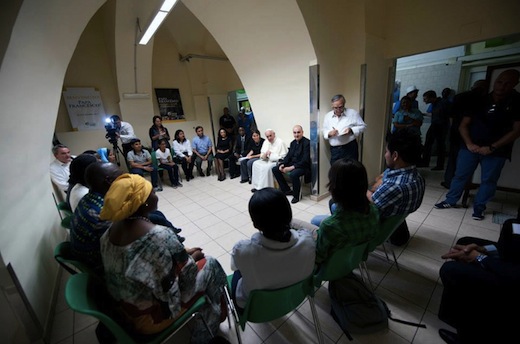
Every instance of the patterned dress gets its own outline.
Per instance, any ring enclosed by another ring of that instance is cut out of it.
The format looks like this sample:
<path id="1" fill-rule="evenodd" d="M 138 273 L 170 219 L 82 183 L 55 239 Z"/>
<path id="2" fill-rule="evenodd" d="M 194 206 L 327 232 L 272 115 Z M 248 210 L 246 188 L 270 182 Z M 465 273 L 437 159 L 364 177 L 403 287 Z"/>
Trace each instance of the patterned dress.
<path id="1" fill-rule="evenodd" d="M 157 225 L 148 233 L 126 246 L 116 246 L 109 242 L 110 229 L 101 237 L 101 251 L 108 291 L 117 303 L 124 318 L 133 325 L 136 332 L 146 334 L 157 333 L 167 327 L 189 306 L 191 301 L 203 294 L 207 296 L 209 302 L 205 305 L 201 312 L 212 331 L 217 332 L 221 317 L 221 306 L 223 287 L 226 283 L 226 276 L 218 261 L 210 257 L 196 263 L 191 256 L 187 254 L 184 247 L 177 239 L 174 233 L 166 227 Z M 191 343 L 207 343 L 211 337 L 198 317 L 192 331 Z"/>

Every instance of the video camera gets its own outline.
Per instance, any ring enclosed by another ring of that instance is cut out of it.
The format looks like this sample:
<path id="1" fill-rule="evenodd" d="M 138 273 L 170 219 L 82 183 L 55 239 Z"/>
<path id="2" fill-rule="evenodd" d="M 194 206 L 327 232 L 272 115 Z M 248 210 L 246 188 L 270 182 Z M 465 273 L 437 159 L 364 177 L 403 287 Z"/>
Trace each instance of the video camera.
<path id="1" fill-rule="evenodd" d="M 107 118 L 105 121 L 105 126 L 106 132 L 107 132 L 105 136 L 108 140 L 108 141 L 114 145 L 116 145 L 118 140 L 118 138 L 117 133 L 118 129 L 112 118 Z"/>

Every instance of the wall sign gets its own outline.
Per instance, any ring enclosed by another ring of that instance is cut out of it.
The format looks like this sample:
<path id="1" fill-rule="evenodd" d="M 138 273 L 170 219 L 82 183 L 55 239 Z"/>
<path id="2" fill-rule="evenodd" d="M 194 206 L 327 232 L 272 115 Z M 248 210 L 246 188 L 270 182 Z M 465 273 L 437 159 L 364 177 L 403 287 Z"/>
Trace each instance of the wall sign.
<path id="1" fill-rule="evenodd" d="M 64 100 L 71 122 L 72 128 L 79 130 L 99 130 L 104 129 L 104 124 L 105 112 L 100 94 L 101 93 L 94 88 L 67 88 L 63 93 Z"/>
<path id="2" fill-rule="evenodd" d="M 160 116 L 161 116 L 163 120 L 177 120 L 181 119 L 184 120 L 185 118 L 182 106 L 179 89 L 168 89 L 156 88 L 155 91 L 159 107 Z"/>

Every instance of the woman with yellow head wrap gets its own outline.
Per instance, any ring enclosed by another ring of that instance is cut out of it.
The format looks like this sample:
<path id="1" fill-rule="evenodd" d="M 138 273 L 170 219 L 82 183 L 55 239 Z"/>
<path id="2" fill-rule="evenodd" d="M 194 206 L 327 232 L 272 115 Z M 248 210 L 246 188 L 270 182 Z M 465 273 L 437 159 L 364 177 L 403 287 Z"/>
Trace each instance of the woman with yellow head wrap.
<path id="1" fill-rule="evenodd" d="M 117 302 L 118 308 L 123 317 L 133 328 L 135 332 L 143 334 L 152 334 L 160 332 L 172 324 L 175 320 L 200 293 L 207 295 L 209 301 L 201 312 L 213 333 L 217 333 L 221 317 L 220 306 L 223 299 L 223 287 L 226 283 L 226 276 L 218 261 L 210 257 L 206 257 L 196 262 L 186 250 L 173 231 L 166 227 L 151 223 L 148 217 L 149 213 L 157 209 L 158 199 L 150 183 L 141 176 L 133 174 L 123 174 L 114 181 L 106 195 L 103 208 L 100 215 L 102 219 L 114 221 L 112 225 L 101 238 L 101 252 L 108 291 Z M 211 337 L 201 320 L 197 318 L 192 334 L 191 343 L 207 343 Z"/>

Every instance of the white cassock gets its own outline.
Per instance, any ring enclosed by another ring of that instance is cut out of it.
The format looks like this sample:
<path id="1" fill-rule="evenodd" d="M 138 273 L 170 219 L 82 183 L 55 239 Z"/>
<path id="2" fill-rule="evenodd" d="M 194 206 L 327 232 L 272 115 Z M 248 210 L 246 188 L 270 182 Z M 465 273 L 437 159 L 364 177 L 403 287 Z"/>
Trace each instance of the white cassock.
<path id="1" fill-rule="evenodd" d="M 274 142 L 270 144 L 269 140 L 265 140 L 261 149 L 261 156 L 265 156 L 266 151 L 271 151 L 270 157 L 265 160 L 261 158 L 254 162 L 252 168 L 252 187 L 258 190 L 268 187 L 274 187 L 274 178 L 272 172 L 272 168 L 276 165 L 279 160 L 284 158 L 288 152 L 287 146 L 285 144 L 281 139 L 275 138 Z"/>

